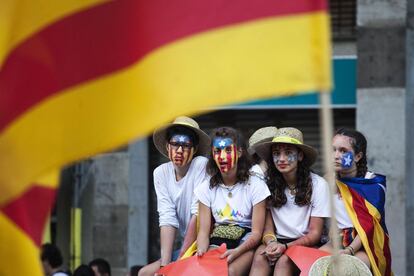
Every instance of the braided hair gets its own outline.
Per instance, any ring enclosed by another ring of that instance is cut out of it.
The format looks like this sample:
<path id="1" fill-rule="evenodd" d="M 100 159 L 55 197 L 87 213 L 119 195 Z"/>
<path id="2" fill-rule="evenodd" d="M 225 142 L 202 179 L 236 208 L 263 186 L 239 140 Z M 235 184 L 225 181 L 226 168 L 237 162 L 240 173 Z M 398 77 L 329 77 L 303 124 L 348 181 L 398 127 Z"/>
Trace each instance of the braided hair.
<path id="1" fill-rule="evenodd" d="M 368 170 L 367 165 L 367 141 L 365 137 L 361 132 L 351 129 L 343 128 L 341 128 L 336 131 L 335 135 L 342 135 L 351 138 L 351 145 L 355 153 L 355 154 L 362 153 L 362 156 L 360 160 L 356 163 L 357 169 L 357 177 L 365 177 L 367 170 Z"/>

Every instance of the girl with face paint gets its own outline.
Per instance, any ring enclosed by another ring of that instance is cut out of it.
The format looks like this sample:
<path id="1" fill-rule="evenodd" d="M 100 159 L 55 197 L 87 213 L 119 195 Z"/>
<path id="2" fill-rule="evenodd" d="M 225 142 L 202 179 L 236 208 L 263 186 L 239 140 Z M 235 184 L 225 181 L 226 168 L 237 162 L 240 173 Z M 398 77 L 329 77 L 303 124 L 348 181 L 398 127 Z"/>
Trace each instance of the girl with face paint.
<path id="1" fill-rule="evenodd" d="M 367 164 L 366 155 L 367 143 L 365 137 L 360 133 L 355 131 L 350 133 L 350 130 L 340 129 L 335 135 L 333 139 L 334 163 L 334 168 L 338 178 L 347 177 L 365 177 L 367 170 Z"/>
<path id="2" fill-rule="evenodd" d="M 385 177 L 380 175 L 376 175 L 368 171 L 367 166 L 367 141 L 363 134 L 355 130 L 342 128 L 337 131 L 333 139 L 334 166 L 336 177 L 340 182 L 338 185 L 338 190 L 334 197 L 336 218 L 339 231 L 342 238 L 342 248 L 339 253 L 354 255 L 364 262 L 374 273 L 377 272 L 383 275 L 390 275 L 385 268 L 380 273 L 374 257 L 374 253 L 370 253 L 372 260 L 366 252 L 375 252 L 369 244 L 375 243 L 375 236 L 370 241 L 362 239 L 355 226 L 358 221 L 350 218 L 355 218 L 365 210 L 364 204 L 360 206 L 357 204 L 351 204 L 351 201 L 358 202 L 349 197 L 347 191 L 350 189 L 345 185 L 350 185 L 357 191 L 374 191 L 382 197 L 384 201 L 376 200 L 375 207 L 379 210 L 384 210 L 385 196 Z M 381 248 L 388 248 L 388 237 L 379 241 Z M 332 245 L 330 242 L 320 248 L 324 250 L 332 253 Z M 389 268 L 391 259 L 389 255 L 389 261 L 383 261 Z M 367 237 L 371 235 L 364 232 L 362 236 Z M 362 226 L 359 231 L 364 231 Z M 384 211 L 380 211 L 383 216 Z M 369 219 L 368 221 L 372 221 L 375 219 Z M 375 234 L 377 237 L 382 235 Z M 377 256 L 377 260 L 381 258 Z"/>
<path id="3" fill-rule="evenodd" d="M 214 248 L 226 242 L 227 250 L 220 258 L 226 258 L 229 265 L 229 275 L 246 275 L 249 271 L 255 248 L 260 241 L 265 219 L 265 200 L 270 194 L 265 182 L 260 178 L 251 174 L 249 170 L 251 165 L 245 150 L 245 144 L 240 134 L 234 129 L 227 127 L 223 127 L 213 130 L 212 138 L 211 153 L 207 166 L 207 171 L 211 178 L 203 183 L 196 189 L 195 193 L 199 201 L 199 207 L 200 229 L 197 239 L 198 250 L 196 255 L 201 256 L 210 248 Z M 213 217 L 215 223 L 210 237 L 210 231 Z"/>
<path id="4" fill-rule="evenodd" d="M 250 275 L 291 275 L 300 271 L 284 253 L 290 246 L 299 245 L 312 247 L 317 246 L 320 241 L 323 227 L 324 218 L 329 217 L 329 186 L 323 178 L 311 172 L 310 167 L 316 159 L 317 153 L 315 149 L 303 143 L 303 135 L 297 128 L 280 128 L 271 142 L 258 145 L 255 149 L 261 158 L 268 161 L 268 177 L 267 184 L 271 193 L 271 197 L 268 201 L 268 211 L 266 215 L 266 221 L 262 239 L 263 244 L 256 250 Z"/>

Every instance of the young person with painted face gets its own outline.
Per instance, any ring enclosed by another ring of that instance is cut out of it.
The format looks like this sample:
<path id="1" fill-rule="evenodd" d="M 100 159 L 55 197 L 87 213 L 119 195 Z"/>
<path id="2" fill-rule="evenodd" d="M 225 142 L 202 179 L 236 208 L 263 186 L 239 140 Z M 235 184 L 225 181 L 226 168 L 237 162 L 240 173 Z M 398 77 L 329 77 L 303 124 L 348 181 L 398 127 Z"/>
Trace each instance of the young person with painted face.
<path id="1" fill-rule="evenodd" d="M 273 140 L 256 146 L 255 149 L 258 155 L 269 162 L 268 179 L 267 183 L 271 193 L 268 205 L 265 227 L 262 238 L 263 244 L 256 250 L 250 275 L 270 275 L 291 275 L 299 270 L 293 263 L 284 253 L 290 246 L 299 245 L 313 247 L 319 244 L 323 228 L 324 218 L 329 217 L 329 186 L 323 178 L 311 172 L 310 167 L 316 161 L 317 151 L 311 146 L 304 144 L 302 132 L 295 128 L 288 127 L 278 129 L 277 133 Z"/>
<path id="2" fill-rule="evenodd" d="M 385 225 L 385 216 L 384 212 L 386 179 L 385 176 L 369 172 L 367 166 L 367 141 L 363 134 L 355 130 L 342 128 L 335 133 L 333 140 L 334 162 L 334 167 L 336 175 L 338 190 L 334 197 L 336 219 L 342 242 L 341 254 L 355 255 L 373 270 L 374 275 L 391 275 L 391 257 L 389 251 L 389 239 Z M 319 249 L 332 252 L 332 244 L 329 242 Z M 377 213 L 373 217 L 372 213 Z"/>
<path id="3" fill-rule="evenodd" d="M 250 163 L 246 151 L 245 143 L 242 137 L 234 128 L 222 127 L 212 131 L 212 153 L 207 166 L 207 171 L 211 178 L 200 185 L 195 192 L 199 202 L 200 229 L 197 238 L 197 255 L 201 256 L 211 247 L 219 246 L 225 242 L 227 246 L 227 250 L 220 258 L 226 258 L 229 266 L 229 275 L 246 275 L 249 270 L 255 249 L 261 238 L 265 217 L 265 200 L 270 194 L 265 182 L 260 178 L 249 173 Z M 212 215 L 215 221 L 211 235 L 210 235 Z"/>
<path id="4" fill-rule="evenodd" d="M 180 254 L 173 255 L 173 247 L 176 233 L 178 228 L 179 233 L 184 239 L 181 251 L 184 252 L 191 244 L 195 238 L 196 234 L 195 227 L 195 209 L 196 200 L 194 196 L 194 189 L 207 177 L 206 168 L 207 158 L 200 155 L 206 155 L 210 150 L 210 137 L 200 129 L 198 124 L 193 119 L 183 116 L 175 119 L 173 123 L 165 126 L 155 131 L 153 135 L 153 140 L 155 145 L 159 152 L 170 159 L 170 161 L 161 165 L 155 169 L 153 174 L 154 180 L 154 184 L 157 197 L 157 206 L 159 215 L 161 259 L 142 268 L 139 273 L 140 276 L 149 275 L 153 276 L 160 267 L 168 264 Z M 184 236 L 191 232 L 195 233 L 193 239 Z"/>

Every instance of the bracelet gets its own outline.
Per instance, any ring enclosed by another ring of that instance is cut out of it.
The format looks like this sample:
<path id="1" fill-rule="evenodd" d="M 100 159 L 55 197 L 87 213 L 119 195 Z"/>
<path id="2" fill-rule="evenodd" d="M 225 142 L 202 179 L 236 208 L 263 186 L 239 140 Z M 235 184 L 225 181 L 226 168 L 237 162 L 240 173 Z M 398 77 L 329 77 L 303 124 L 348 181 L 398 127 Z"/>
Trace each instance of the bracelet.
<path id="1" fill-rule="evenodd" d="M 267 242 L 269 243 L 265 244 L 268 245 L 273 242 L 276 242 L 277 244 L 277 239 L 273 239 Z"/>
<path id="2" fill-rule="evenodd" d="M 353 247 L 350 245 L 345 248 L 349 249 L 351 255 L 354 256 L 355 255 L 355 251 Z"/>
<path id="3" fill-rule="evenodd" d="M 262 238 L 262 243 L 265 245 L 267 245 L 265 241 L 266 236 L 267 237 L 271 237 L 273 238 L 272 241 L 277 241 L 277 240 L 276 236 L 272 233 L 266 233 Z"/>

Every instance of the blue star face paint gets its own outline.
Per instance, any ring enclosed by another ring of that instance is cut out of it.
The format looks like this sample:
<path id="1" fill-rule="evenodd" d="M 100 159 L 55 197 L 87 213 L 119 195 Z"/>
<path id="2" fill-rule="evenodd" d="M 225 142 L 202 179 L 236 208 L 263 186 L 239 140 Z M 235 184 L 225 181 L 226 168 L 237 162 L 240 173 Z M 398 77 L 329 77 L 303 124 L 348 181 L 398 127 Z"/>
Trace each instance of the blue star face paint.
<path id="1" fill-rule="evenodd" d="M 354 161 L 354 156 L 352 152 L 350 151 L 343 153 L 341 159 L 341 164 L 342 168 L 347 169 L 348 169 L 352 168 Z"/>
<path id="2" fill-rule="evenodd" d="M 180 134 L 176 134 L 171 137 L 170 142 L 174 142 L 182 144 L 189 144 L 193 145 L 192 144 L 191 138 L 188 135 Z"/>
<path id="3" fill-rule="evenodd" d="M 232 139 L 228 138 L 218 137 L 213 140 L 212 154 L 215 161 L 218 167 L 222 173 L 226 173 L 236 166 L 238 157 L 237 152 L 237 148 Z"/>
<path id="4" fill-rule="evenodd" d="M 213 147 L 221 149 L 225 149 L 224 148 L 233 144 L 234 144 L 233 140 L 230 138 L 229 138 L 218 137 L 213 140 Z"/>

